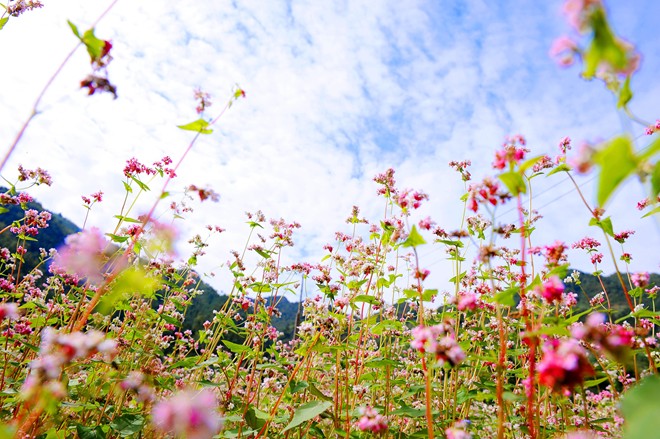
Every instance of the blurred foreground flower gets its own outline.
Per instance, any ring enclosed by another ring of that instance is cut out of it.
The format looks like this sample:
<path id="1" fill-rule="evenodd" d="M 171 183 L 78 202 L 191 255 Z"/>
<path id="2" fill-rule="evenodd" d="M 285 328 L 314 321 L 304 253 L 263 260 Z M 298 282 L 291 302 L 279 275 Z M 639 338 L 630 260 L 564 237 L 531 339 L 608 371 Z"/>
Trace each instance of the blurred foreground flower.
<path id="1" fill-rule="evenodd" d="M 539 382 L 549 387 L 554 391 L 559 391 L 570 392 L 574 387 L 583 383 L 585 378 L 594 374 L 594 370 L 587 358 L 585 349 L 580 344 L 577 340 L 571 338 L 564 340 L 552 339 L 547 341 L 543 347 L 543 356 L 538 366 L 539 376 Z"/>
<path id="2" fill-rule="evenodd" d="M 362 431 L 369 431 L 373 433 L 379 433 L 383 432 L 387 430 L 387 419 L 382 415 L 377 412 L 374 408 L 369 406 L 360 408 L 361 417 L 357 423 L 357 427 Z"/>
<path id="3" fill-rule="evenodd" d="M 223 425 L 224 418 L 217 412 L 217 401 L 211 390 L 204 389 L 199 391 L 187 390 L 178 393 L 168 399 L 158 402 L 153 409 L 152 414 L 153 418 L 152 422 L 157 430 L 179 437 L 189 439 L 209 439 L 219 432 Z"/>
<path id="4" fill-rule="evenodd" d="M 104 252 L 107 246 L 107 242 L 101 231 L 95 227 L 81 232 L 70 235 L 65 239 L 65 245 L 59 251 L 53 262 L 54 268 L 62 270 L 68 274 L 77 276 L 81 278 L 87 278 L 91 283 L 98 284 L 103 281 L 104 277 L 103 267 L 106 262 Z"/>

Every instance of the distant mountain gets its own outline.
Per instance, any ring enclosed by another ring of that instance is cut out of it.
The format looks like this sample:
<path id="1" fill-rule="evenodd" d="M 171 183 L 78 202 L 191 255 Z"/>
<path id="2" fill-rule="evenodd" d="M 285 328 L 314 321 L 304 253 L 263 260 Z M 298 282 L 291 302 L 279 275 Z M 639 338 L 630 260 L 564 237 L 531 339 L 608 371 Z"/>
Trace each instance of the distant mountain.
<path id="1" fill-rule="evenodd" d="M 616 274 L 601 277 L 602 285 L 596 276 L 579 271 L 580 284 L 566 282 L 566 291 L 576 293 L 578 298 L 577 311 L 586 310 L 589 306 L 589 301 L 602 291 L 604 286 L 608 293 L 615 320 L 630 314 L 630 309 Z M 21 271 L 26 274 L 35 267 L 39 259 L 39 248 L 47 249 L 60 247 L 68 235 L 80 231 L 79 227 L 61 215 L 53 212 L 49 227 L 40 231 L 36 241 L 30 241 L 25 245 L 29 250 Z M 195 335 L 203 326 L 203 322 L 213 320 L 213 311 L 222 309 L 228 299 L 227 295 L 219 295 L 215 289 L 202 281 L 199 288 L 203 293 L 195 298 L 192 304 L 187 310 L 183 327 L 192 330 Z M 281 339 L 288 340 L 292 338 L 299 306 L 299 302 L 291 302 L 285 297 L 277 298 L 277 308 L 281 315 L 273 318 L 272 323 L 284 335 Z M 6 211 L 0 213 L 0 230 L 23 218 L 24 210 L 18 205 L 3 206 Z M 13 252 L 16 248 L 16 237 L 8 230 L 0 234 L 0 247 L 7 247 Z M 27 203 L 27 208 L 39 211 L 45 210 L 39 202 Z M 651 285 L 660 285 L 660 275 L 651 273 L 650 280 Z M 653 309 L 653 304 L 648 295 L 644 294 L 643 301 L 647 309 Z M 660 310 L 660 296 L 655 301 L 655 307 Z M 229 335 L 228 339 L 239 340 L 241 337 Z M 268 298 L 265 305 L 270 306 L 272 299 Z M 47 272 L 46 266 L 41 270 Z M 629 284 L 624 274 L 624 280 Z"/>
<path id="2" fill-rule="evenodd" d="M 21 268 L 21 273 L 26 274 L 33 270 L 39 262 L 39 247 L 47 250 L 61 246 L 68 235 L 79 232 L 81 229 L 72 222 L 59 214 L 51 212 L 52 217 L 48 228 L 40 229 L 35 241 L 27 241 L 25 245 L 28 251 L 24 258 L 24 263 Z M 215 289 L 202 281 L 199 288 L 203 293 L 195 298 L 192 304 L 187 310 L 183 328 L 192 330 L 195 335 L 199 329 L 203 329 L 203 322 L 213 320 L 213 311 L 221 309 L 228 299 L 227 295 L 219 295 Z M 298 307 L 298 303 L 293 303 L 282 297 L 277 300 L 277 308 L 282 316 L 273 318 L 272 325 L 285 335 L 281 339 L 288 340 L 292 339 Z M 10 226 L 24 217 L 24 209 L 19 205 L 6 205 L 0 210 L 4 210 L 0 215 L 0 230 Z M 8 230 L 0 234 L 0 247 L 6 247 L 12 252 L 16 251 L 17 240 L 15 235 Z M 37 201 L 28 203 L 25 207 L 39 212 L 47 210 Z M 0 194 L 8 190 L 0 187 Z M 46 275 L 47 267 L 40 267 Z M 241 337 L 227 337 L 236 341 Z M 267 299 L 266 306 L 270 305 L 271 299 Z"/>

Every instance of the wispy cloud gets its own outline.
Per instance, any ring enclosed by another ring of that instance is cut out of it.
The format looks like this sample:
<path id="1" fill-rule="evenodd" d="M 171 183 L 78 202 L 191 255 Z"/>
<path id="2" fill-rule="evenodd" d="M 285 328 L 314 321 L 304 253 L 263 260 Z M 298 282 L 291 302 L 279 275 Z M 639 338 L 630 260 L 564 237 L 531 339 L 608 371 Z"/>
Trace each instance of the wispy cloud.
<path id="1" fill-rule="evenodd" d="M 450 159 L 472 159 L 476 174 L 488 173 L 493 151 L 507 134 L 524 133 L 535 153 L 553 152 L 559 139 L 567 134 L 577 140 L 609 136 L 623 129 L 611 98 L 599 83 L 583 84 L 575 70 L 561 72 L 546 55 L 551 40 L 566 31 L 557 2 L 416 1 L 272 2 L 148 2 L 121 2 L 98 27 L 97 35 L 113 40 L 115 59 L 110 67 L 110 76 L 118 86 L 119 99 L 85 96 L 76 86 L 89 69 L 81 49 L 47 95 L 40 113 L 13 158 L 13 164 L 48 167 L 55 176 L 56 187 L 37 194 L 48 206 L 81 222 L 84 215 L 78 196 L 102 189 L 108 197 L 92 215 L 92 221 L 107 228 L 121 201 L 121 171 L 124 161 L 133 155 L 149 163 L 165 155 L 179 157 L 191 136 L 175 127 L 195 118 L 192 90 L 198 86 L 214 94 L 216 111 L 237 82 L 248 94 L 222 118 L 213 135 L 201 139 L 181 170 L 173 191 L 191 183 L 211 186 L 223 196 L 219 204 L 200 206 L 199 215 L 184 224 L 188 235 L 210 222 L 229 229 L 209 251 L 204 267 L 215 267 L 227 259 L 227 249 L 241 247 L 246 232 L 242 211 L 261 209 L 270 216 L 298 220 L 304 226 L 291 258 L 321 259 L 321 248 L 343 225 L 353 203 L 377 218 L 381 211 L 371 178 L 388 167 L 395 167 L 400 185 L 427 190 L 432 200 L 424 212 L 449 229 L 459 226 L 462 183 L 446 167 Z M 61 0 L 12 22 L 0 34 L 0 38 L 21 44 L 6 45 L 4 56 L 12 65 L 0 71 L 0 82 L 7 84 L 0 113 L 0 137 L 11 139 L 39 89 L 75 42 L 65 21 L 68 17 L 84 28 L 104 6 L 79 0 Z M 660 11 L 655 1 L 641 1 L 612 5 L 615 27 L 647 52 L 643 69 L 634 85 L 640 112 L 653 119 L 659 91 L 656 81 L 660 48 L 651 18 Z M 540 182 L 538 203 L 545 217 L 539 244 L 586 235 L 586 218 L 574 193 L 554 202 L 555 195 L 571 189 L 566 182 Z M 659 235 L 650 229 L 637 243 L 640 268 L 656 269 L 658 261 L 642 244 L 653 238 L 656 249 Z M 440 252 L 429 252 L 428 265 L 433 264 L 437 282 L 450 271 Z M 613 205 L 631 227 L 640 227 L 627 197 Z M 222 279 L 212 281 L 223 290 Z M 567 222 L 567 211 L 577 218 Z"/>

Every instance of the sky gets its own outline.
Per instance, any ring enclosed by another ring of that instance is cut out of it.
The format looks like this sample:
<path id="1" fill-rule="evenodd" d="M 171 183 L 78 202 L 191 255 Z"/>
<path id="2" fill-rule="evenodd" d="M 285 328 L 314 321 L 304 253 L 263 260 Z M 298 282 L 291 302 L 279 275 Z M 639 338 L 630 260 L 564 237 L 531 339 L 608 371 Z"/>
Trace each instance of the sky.
<path id="1" fill-rule="evenodd" d="M 297 221 L 302 225 L 285 257 L 290 261 L 321 262 L 324 244 L 333 243 L 335 231 L 351 232 L 345 221 L 356 204 L 366 217 L 378 221 L 384 209 L 372 177 L 394 167 L 399 187 L 423 190 L 431 197 L 413 219 L 430 216 L 447 231 L 459 228 L 464 185 L 447 164 L 452 160 L 472 160 L 475 181 L 495 173 L 489 165 L 507 135 L 524 134 L 533 154 L 556 154 L 560 139 L 568 135 L 576 148 L 582 141 L 598 142 L 627 131 L 644 146 L 643 128 L 617 112 L 614 98 L 599 81 L 582 81 L 578 68 L 560 69 L 547 54 L 553 39 L 571 32 L 561 11 L 562 2 L 453 0 L 249 1 L 177 2 L 120 0 L 95 28 L 97 37 L 113 41 L 109 77 L 119 90 L 116 101 L 109 95 L 88 96 L 78 85 L 89 71 L 89 59 L 82 48 L 76 52 L 47 91 L 37 114 L 1 175 L 14 181 L 17 164 L 48 169 L 55 184 L 32 192 L 49 209 L 82 224 L 87 213 L 79 198 L 102 189 L 106 199 L 93 208 L 87 224 L 110 232 L 123 198 L 122 169 L 131 156 L 149 164 L 167 155 L 178 161 L 193 135 L 176 127 L 196 119 L 193 91 L 199 87 L 214 97 L 207 116 L 214 117 L 238 85 L 247 95 L 222 116 L 211 135 L 200 138 L 168 189 L 176 198 L 188 184 L 213 188 L 221 197 L 218 203 L 195 204 L 195 214 L 180 224 L 182 244 L 207 224 L 219 225 L 228 231 L 211 239 L 207 255 L 200 260 L 199 270 L 218 291 L 228 290 L 225 264 L 232 249 L 242 249 L 249 232 L 244 212 L 261 210 L 269 217 Z M 0 33 L 2 45 L 0 138 L 7 149 L 28 114 L 38 93 L 76 43 L 66 20 L 86 30 L 111 2 L 76 0 L 43 1 L 45 7 L 11 19 Z M 660 5 L 656 0 L 607 1 L 614 31 L 636 45 L 643 55 L 642 66 L 633 79 L 632 111 L 650 123 L 658 119 L 660 44 L 655 27 Z M 570 244 L 586 236 L 600 237 L 597 230 L 586 227 L 590 217 L 565 176 L 534 179 L 534 204 L 542 216 L 533 243 L 544 246 L 560 239 Z M 658 271 L 659 226 L 653 219 L 641 219 L 635 203 L 645 196 L 642 186 L 634 180 L 618 191 L 608 208 L 616 230 L 636 229 L 626 248 L 633 256 L 632 271 Z M 444 288 L 452 272 L 442 247 L 421 247 L 421 265 L 431 269 L 429 284 Z M 590 201 L 595 199 L 594 174 L 577 179 Z M 513 222 L 516 213 L 506 206 L 496 212 L 498 221 Z M 135 208 L 146 213 L 161 185 L 153 183 L 153 193 Z M 573 253 L 575 268 L 592 271 L 586 257 Z M 608 274 L 613 268 L 607 263 L 602 268 Z"/>

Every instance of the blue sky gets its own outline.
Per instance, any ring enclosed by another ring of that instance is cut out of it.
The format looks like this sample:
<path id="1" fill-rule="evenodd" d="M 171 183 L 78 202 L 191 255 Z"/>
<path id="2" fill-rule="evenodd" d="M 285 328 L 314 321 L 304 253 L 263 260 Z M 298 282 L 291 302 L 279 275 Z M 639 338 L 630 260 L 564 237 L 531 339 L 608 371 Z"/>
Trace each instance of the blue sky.
<path id="1" fill-rule="evenodd" d="M 249 1 L 177 2 L 121 0 L 97 28 L 98 37 L 112 40 L 114 60 L 108 69 L 120 97 L 88 96 L 76 87 L 89 70 L 84 50 L 77 52 L 43 100 L 42 108 L 3 174 L 10 177 L 17 164 L 49 168 L 55 179 L 54 188 L 40 188 L 36 194 L 48 207 L 82 223 L 85 213 L 79 197 L 103 189 L 107 199 L 92 211 L 91 224 L 107 229 L 120 205 L 122 193 L 121 174 L 125 160 L 134 156 L 148 163 L 167 154 L 177 159 L 191 137 L 175 126 L 195 119 L 193 90 L 199 86 L 214 96 L 216 111 L 238 83 L 248 94 L 223 117 L 213 135 L 203 138 L 182 167 L 171 191 L 192 184 L 212 187 L 222 196 L 219 204 L 203 204 L 183 228 L 186 237 L 211 222 L 229 230 L 213 242 L 202 271 L 221 270 L 230 249 L 241 248 L 247 233 L 242 212 L 261 209 L 270 217 L 299 221 L 303 227 L 288 257 L 317 263 L 337 230 L 348 231 L 343 221 L 357 204 L 369 218 L 379 219 L 382 206 L 371 178 L 389 167 L 396 168 L 399 186 L 425 190 L 432 197 L 419 216 L 431 215 L 446 230 L 459 226 L 462 184 L 446 165 L 451 160 L 471 159 L 475 179 L 491 173 L 492 156 L 507 135 L 524 134 L 534 154 L 554 153 L 561 137 L 570 136 L 577 147 L 582 140 L 597 141 L 627 130 L 638 136 L 644 128 L 630 124 L 616 110 L 614 100 L 601 83 L 581 81 L 578 68 L 560 69 L 547 55 L 551 42 L 570 30 L 560 11 L 562 2 L 486 1 Z M 69 18 L 84 30 L 109 2 L 60 0 L 9 22 L 1 32 L 5 68 L 0 70 L 0 81 L 5 85 L 0 113 L 0 136 L 8 146 L 42 86 L 76 42 L 65 21 Z M 660 4 L 654 0 L 608 1 L 615 32 L 637 45 L 645 57 L 633 83 L 633 111 L 649 121 L 657 120 L 660 89 L 656 77 L 659 70 L 660 48 L 656 25 Z M 535 242 L 538 246 L 562 239 L 570 243 L 596 231 L 587 229 L 588 216 L 564 177 L 539 181 L 537 205 L 544 216 Z M 644 193 L 635 183 L 627 185 L 611 205 L 616 229 L 639 229 L 631 243 L 635 270 L 657 270 L 658 227 L 650 220 L 640 221 L 634 204 Z M 441 286 L 451 273 L 441 249 L 422 249 L 423 265 L 433 267 L 432 282 Z M 581 180 L 588 195 L 594 194 L 589 175 Z M 224 290 L 221 274 L 210 282 Z"/>

